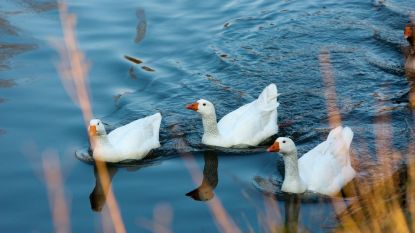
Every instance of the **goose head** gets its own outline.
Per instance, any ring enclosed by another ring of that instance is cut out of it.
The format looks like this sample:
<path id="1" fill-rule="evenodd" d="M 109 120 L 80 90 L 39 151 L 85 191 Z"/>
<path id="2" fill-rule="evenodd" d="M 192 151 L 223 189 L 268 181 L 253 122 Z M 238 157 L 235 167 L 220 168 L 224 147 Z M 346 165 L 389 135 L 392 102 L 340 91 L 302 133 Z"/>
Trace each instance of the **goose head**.
<path id="1" fill-rule="evenodd" d="M 210 115 L 215 114 L 215 110 L 214 105 L 210 102 L 206 100 L 202 99 L 201 99 L 196 102 L 188 105 L 186 107 L 187 109 L 195 111 L 201 114 L 202 115 Z"/>
<path id="2" fill-rule="evenodd" d="M 269 152 L 279 152 L 283 155 L 290 154 L 294 153 L 296 151 L 296 147 L 294 143 L 290 138 L 284 137 L 280 137 L 275 140 L 274 144 L 270 146 L 267 150 Z"/>
<path id="3" fill-rule="evenodd" d="M 88 130 L 90 135 L 92 136 L 96 136 L 105 135 L 106 133 L 105 127 L 101 120 L 97 119 L 94 119 L 90 120 L 89 128 Z"/>
<path id="4" fill-rule="evenodd" d="M 405 26 L 404 33 L 404 38 L 412 45 L 414 45 L 415 33 L 415 24 L 413 23 L 409 23 Z"/>
<path id="5" fill-rule="evenodd" d="M 214 196 L 213 188 L 208 185 L 204 185 L 202 184 L 201 186 L 185 194 L 185 195 L 190 197 L 194 200 L 199 201 L 206 201 L 211 200 Z"/>

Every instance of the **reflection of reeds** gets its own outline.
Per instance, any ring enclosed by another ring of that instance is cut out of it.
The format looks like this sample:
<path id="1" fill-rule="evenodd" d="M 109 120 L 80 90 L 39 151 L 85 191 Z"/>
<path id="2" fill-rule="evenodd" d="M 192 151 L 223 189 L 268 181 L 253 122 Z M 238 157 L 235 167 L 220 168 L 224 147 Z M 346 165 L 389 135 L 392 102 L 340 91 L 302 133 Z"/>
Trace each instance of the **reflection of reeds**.
<path id="1" fill-rule="evenodd" d="M 86 82 L 88 70 L 88 66 L 83 54 L 78 47 L 75 32 L 75 27 L 76 19 L 74 15 L 68 14 L 67 5 L 62 1 L 58 4 L 60 18 L 64 37 L 64 46 L 59 48 L 61 59 L 59 69 L 64 86 L 68 93 L 76 103 L 80 106 L 84 119 L 85 126 L 87 127 L 92 116 L 92 111 Z M 108 208 L 115 232 L 126 232 L 117 202 L 110 186 L 110 179 L 106 165 L 102 162 L 96 162 L 99 178 L 104 190 L 108 190 L 107 199 Z M 95 143 L 91 140 L 91 144 Z"/>
<path id="2" fill-rule="evenodd" d="M 170 205 L 166 203 L 162 203 L 155 206 L 154 210 L 153 215 L 154 220 L 152 221 L 145 219 L 140 219 L 137 223 L 150 231 L 157 233 L 170 233 L 174 232 L 171 229 L 171 225 L 173 218 L 173 214 L 172 209 Z"/>

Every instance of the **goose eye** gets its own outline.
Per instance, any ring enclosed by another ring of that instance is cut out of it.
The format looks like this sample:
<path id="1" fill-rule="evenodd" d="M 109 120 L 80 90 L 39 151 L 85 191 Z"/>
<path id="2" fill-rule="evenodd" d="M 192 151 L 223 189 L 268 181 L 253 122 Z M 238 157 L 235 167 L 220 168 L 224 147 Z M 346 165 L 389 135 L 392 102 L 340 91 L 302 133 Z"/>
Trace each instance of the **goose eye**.
<path id="1" fill-rule="evenodd" d="M 203 106 L 206 106 L 206 103 L 203 103 Z"/>
<path id="2" fill-rule="evenodd" d="M 286 143 L 285 139 L 284 141 L 283 139 L 283 143 Z"/>

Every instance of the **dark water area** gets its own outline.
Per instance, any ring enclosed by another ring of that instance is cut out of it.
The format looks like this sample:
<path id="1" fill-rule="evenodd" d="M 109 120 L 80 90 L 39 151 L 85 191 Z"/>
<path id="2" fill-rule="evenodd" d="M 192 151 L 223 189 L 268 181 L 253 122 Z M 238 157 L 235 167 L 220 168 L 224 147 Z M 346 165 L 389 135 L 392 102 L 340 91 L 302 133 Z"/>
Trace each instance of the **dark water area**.
<path id="1" fill-rule="evenodd" d="M 202 125 L 199 115 L 185 109 L 185 105 L 203 97 L 214 103 L 219 117 L 256 98 L 267 84 L 277 83 L 279 94 L 279 136 L 291 136 L 298 145 L 299 154 L 303 154 L 326 138 L 329 131 L 324 82 L 320 71 L 319 54 L 328 50 L 335 80 L 336 100 L 344 124 L 352 127 L 355 135 L 352 145 L 353 163 L 361 178 L 376 167 L 375 131 L 391 132 L 391 137 L 381 138 L 392 150 L 401 152 L 403 164 L 408 146 L 413 139 L 413 114 L 405 95 L 412 87 L 404 75 L 402 49 L 406 44 L 403 35 L 403 28 L 415 6 L 413 1 L 396 0 L 392 1 L 223 1 L 215 0 L 202 2 L 186 1 L 94 1 L 68 1 L 69 10 L 77 16 L 77 39 L 90 65 L 88 82 L 94 116 L 102 119 L 111 129 L 159 111 L 163 117 L 160 135 L 162 147 L 154 152 L 153 158 L 140 164 L 111 166 L 112 185 L 127 232 L 150 232 L 147 222 L 157 221 L 153 214 L 161 212 L 168 216 L 163 224 L 174 232 L 218 232 L 219 228 L 208 207 L 213 199 L 220 200 L 228 214 L 243 232 L 268 232 L 267 215 L 280 227 L 294 223 L 311 232 L 327 232 L 337 225 L 331 202 L 297 202 L 290 199 L 271 199 L 279 211 L 274 216 L 267 211 L 271 203 L 257 180 L 281 180 L 282 161 L 279 155 L 266 153 L 266 145 L 243 151 L 221 151 L 201 146 Z M 0 166 L 1 202 L 0 228 L 1 232 L 52 232 L 54 228 L 47 189 L 42 173 L 42 157 L 49 153 L 58 154 L 64 179 L 64 193 L 68 200 L 70 227 L 73 232 L 100 232 L 105 229 L 102 218 L 107 208 L 96 182 L 94 166 L 76 159 L 74 155 L 76 150 L 87 147 L 88 140 L 81 111 L 65 90 L 56 68 L 61 58 L 52 43 L 62 36 L 56 2 L 47 0 L 2 0 L 0 6 L 0 151 L 3 161 Z M 215 189 L 206 202 L 196 200 L 186 195 L 205 181 L 195 184 L 188 169 L 193 158 L 197 164 L 191 163 Z M 348 201 L 334 198 L 334 203 Z"/>

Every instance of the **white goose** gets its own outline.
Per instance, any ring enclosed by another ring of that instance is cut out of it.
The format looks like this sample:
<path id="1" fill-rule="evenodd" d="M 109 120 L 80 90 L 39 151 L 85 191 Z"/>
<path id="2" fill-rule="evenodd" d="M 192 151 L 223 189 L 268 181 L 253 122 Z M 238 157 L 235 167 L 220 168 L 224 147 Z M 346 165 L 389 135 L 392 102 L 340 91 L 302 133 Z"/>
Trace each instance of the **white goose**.
<path id="1" fill-rule="evenodd" d="M 99 119 L 91 119 L 89 127 L 89 133 L 92 139 L 92 143 L 91 147 L 93 152 L 93 159 L 109 162 L 119 162 L 125 160 L 138 160 L 142 159 L 153 149 L 160 147 L 159 136 L 160 123 L 162 118 L 160 113 L 156 113 L 156 114 L 140 119 L 134 121 L 128 124 L 115 129 L 107 135 L 104 125 Z"/>
<path id="2" fill-rule="evenodd" d="M 187 105 L 187 109 L 193 110 L 201 114 L 203 124 L 204 132 L 202 139 L 202 143 L 208 145 L 224 147 L 235 147 L 242 148 L 250 146 L 255 146 L 278 132 L 277 117 L 277 108 L 279 104 L 277 101 L 277 88 L 275 84 L 271 84 L 267 86 L 256 100 L 241 107 L 226 115 L 217 123 L 215 108 L 213 104 L 207 100 L 201 99 L 194 103 Z"/>
<path id="3" fill-rule="evenodd" d="M 339 126 L 331 131 L 326 140 L 305 154 L 299 160 L 297 157 L 297 150 L 295 144 L 291 139 L 283 137 L 277 138 L 273 145 L 267 149 L 270 152 L 279 152 L 283 155 L 283 159 L 285 164 L 285 175 L 281 190 L 285 192 L 298 193 L 302 193 L 307 190 L 331 196 L 339 192 L 343 186 L 349 182 L 355 177 L 356 173 L 351 164 L 349 151 L 351 142 L 353 138 L 353 131 L 348 127 Z"/>

